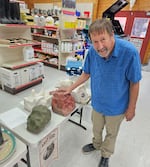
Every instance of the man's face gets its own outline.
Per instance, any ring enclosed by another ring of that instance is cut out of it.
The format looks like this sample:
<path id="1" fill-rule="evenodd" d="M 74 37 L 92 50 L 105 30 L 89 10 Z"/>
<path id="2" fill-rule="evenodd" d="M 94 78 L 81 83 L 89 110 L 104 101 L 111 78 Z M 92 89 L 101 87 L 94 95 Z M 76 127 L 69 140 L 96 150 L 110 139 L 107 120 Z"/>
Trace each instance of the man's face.
<path id="1" fill-rule="evenodd" d="M 105 31 L 106 32 L 100 33 L 94 33 L 90 34 L 91 40 L 93 44 L 94 48 L 98 53 L 101 57 L 106 58 L 108 58 L 110 53 L 111 53 L 114 47 L 115 40 L 114 39 L 114 35 L 113 31 L 111 35 L 109 34 Z"/>

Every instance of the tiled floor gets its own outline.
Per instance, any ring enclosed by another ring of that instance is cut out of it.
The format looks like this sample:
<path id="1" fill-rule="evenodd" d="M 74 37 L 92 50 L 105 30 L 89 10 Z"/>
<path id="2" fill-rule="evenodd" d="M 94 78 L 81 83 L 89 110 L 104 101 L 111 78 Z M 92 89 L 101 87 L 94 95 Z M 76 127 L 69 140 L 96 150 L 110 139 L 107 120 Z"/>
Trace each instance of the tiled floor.
<path id="1" fill-rule="evenodd" d="M 141 82 L 140 92 L 136 110 L 136 116 L 133 121 L 129 122 L 123 121 L 119 134 L 116 145 L 116 149 L 114 154 L 110 160 L 110 167 L 150 167 L 150 157 L 149 159 L 150 152 L 150 148 L 149 144 L 150 138 L 150 129 L 149 131 L 150 123 L 150 110 L 149 112 L 150 104 L 150 72 L 147 72 L 148 70 L 142 72 L 143 78 Z M 87 129 L 87 131 L 75 125 L 68 121 L 63 124 L 60 128 L 59 139 L 59 155 L 58 159 L 52 162 L 49 166 L 52 167 L 97 167 L 98 163 L 100 159 L 100 154 L 98 151 L 92 153 L 88 155 L 84 155 L 81 150 L 82 146 L 90 142 L 91 142 L 92 135 L 91 112 L 91 108 L 92 107 L 88 106 L 84 108 L 83 117 L 83 124 Z M 55 86 L 58 81 L 65 78 L 66 76 L 65 72 L 54 69 L 49 67 L 45 67 L 45 78 L 42 84 L 33 87 L 35 90 L 38 91 L 43 87 L 47 90 L 52 90 Z M 12 95 L 7 93 L 0 90 L 0 99 L 1 113 L 13 107 L 18 106 L 18 103 L 23 100 L 23 97 L 28 96 L 31 91 L 33 88 L 28 89 L 15 95 Z M 72 118 L 78 120 L 78 115 L 76 115 Z M 19 164 L 19 167 L 24 167 L 24 164 Z"/>

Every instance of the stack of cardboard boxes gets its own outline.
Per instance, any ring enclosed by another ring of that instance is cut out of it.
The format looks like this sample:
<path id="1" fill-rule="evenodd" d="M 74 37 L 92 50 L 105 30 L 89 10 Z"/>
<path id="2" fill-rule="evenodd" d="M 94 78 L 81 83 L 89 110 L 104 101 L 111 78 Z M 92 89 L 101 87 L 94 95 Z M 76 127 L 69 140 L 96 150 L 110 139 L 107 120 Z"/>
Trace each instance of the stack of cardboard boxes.
<path id="1" fill-rule="evenodd" d="M 27 84 L 39 78 L 44 77 L 44 68 L 43 63 L 39 62 L 33 65 L 17 69 L 13 70 L 7 68 L 1 67 L 0 70 L 0 78 L 2 87 L 6 86 L 10 88 L 17 88 L 19 86 Z"/>

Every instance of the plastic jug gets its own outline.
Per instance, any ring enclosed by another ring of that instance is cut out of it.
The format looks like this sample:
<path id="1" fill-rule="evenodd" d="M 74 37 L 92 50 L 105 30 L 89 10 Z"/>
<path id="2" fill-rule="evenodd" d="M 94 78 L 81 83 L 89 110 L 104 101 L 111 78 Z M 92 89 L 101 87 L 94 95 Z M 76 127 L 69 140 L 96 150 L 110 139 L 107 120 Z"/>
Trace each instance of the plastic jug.
<path id="1" fill-rule="evenodd" d="M 34 50 L 32 46 L 25 46 L 23 49 L 23 53 L 24 61 L 32 61 L 34 58 Z"/>

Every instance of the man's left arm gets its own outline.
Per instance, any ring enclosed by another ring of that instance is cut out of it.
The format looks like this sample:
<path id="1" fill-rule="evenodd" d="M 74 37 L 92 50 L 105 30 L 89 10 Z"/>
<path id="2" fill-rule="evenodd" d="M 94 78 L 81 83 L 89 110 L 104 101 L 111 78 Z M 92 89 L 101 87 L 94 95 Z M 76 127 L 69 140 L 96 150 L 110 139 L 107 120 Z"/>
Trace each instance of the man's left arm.
<path id="1" fill-rule="evenodd" d="M 130 90 L 129 103 L 128 107 L 125 113 L 125 116 L 127 121 L 131 121 L 134 117 L 135 116 L 135 112 L 136 104 L 139 92 L 139 82 L 136 83 L 130 82 Z"/>

